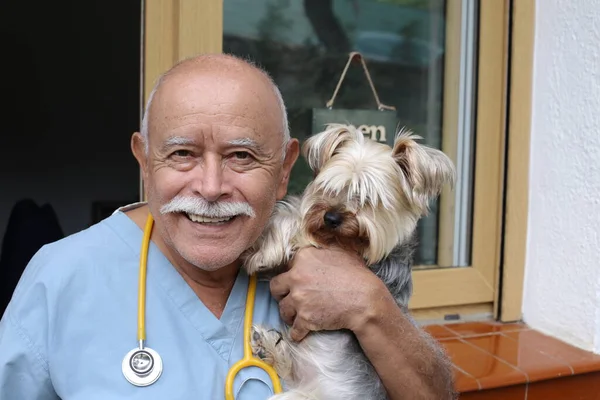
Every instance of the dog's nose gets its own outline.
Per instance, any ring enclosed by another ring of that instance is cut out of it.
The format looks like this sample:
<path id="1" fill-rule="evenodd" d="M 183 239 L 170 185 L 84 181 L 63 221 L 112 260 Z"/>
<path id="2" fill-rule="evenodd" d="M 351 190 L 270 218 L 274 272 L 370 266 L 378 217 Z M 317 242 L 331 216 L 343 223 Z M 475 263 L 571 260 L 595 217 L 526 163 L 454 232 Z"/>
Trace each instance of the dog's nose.
<path id="1" fill-rule="evenodd" d="M 325 213 L 324 217 L 324 221 L 326 226 L 333 229 L 336 228 L 340 226 L 342 222 L 342 216 L 340 213 L 336 212 L 329 211 Z"/>

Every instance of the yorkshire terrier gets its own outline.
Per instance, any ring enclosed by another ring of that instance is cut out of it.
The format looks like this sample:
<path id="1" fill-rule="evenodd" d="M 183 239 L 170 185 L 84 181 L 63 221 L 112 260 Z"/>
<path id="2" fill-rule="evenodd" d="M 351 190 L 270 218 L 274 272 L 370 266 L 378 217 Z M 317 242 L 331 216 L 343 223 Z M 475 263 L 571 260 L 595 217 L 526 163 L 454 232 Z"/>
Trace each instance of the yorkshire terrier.
<path id="1" fill-rule="evenodd" d="M 244 267 L 248 273 L 268 277 L 283 271 L 298 249 L 308 246 L 323 247 L 334 245 L 357 252 L 361 255 L 368 267 L 385 283 L 400 307 L 406 310 L 412 293 L 411 263 L 414 246 L 414 233 L 419 219 L 428 213 L 430 201 L 439 195 L 444 185 L 454 183 L 455 171 L 452 162 L 442 151 L 416 143 L 419 137 L 402 130 L 396 135 L 393 148 L 365 137 L 362 132 L 350 126 L 335 124 L 304 141 L 302 153 L 315 175 L 301 196 L 288 196 L 285 201 L 277 203 L 272 217 L 262 236 L 244 255 Z M 374 368 L 368 361 L 354 335 L 348 331 L 326 331 L 312 332 L 299 342 L 291 340 L 287 326 L 282 332 L 255 324 L 252 334 L 252 348 L 255 355 L 273 366 L 282 380 L 287 391 L 273 396 L 270 400 L 294 399 L 344 400 L 386 400 L 387 393 Z"/>

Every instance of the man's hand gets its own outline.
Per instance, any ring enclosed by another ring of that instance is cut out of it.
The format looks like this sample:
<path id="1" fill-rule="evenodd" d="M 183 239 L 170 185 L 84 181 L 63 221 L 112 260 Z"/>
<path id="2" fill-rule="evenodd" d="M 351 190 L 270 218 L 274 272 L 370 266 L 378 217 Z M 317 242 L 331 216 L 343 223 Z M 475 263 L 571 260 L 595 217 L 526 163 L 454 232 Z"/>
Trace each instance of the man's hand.
<path id="1" fill-rule="evenodd" d="M 290 265 L 289 271 L 274 278 L 271 282 L 271 292 L 279 302 L 281 316 L 287 324 L 292 325 L 290 336 L 297 341 L 302 340 L 310 331 L 348 329 L 354 332 L 369 361 L 373 364 L 391 399 L 396 400 L 404 399 L 443 400 L 455 399 L 451 364 L 439 344 L 429 337 L 412 322 L 397 305 L 389 291 L 380 279 L 367 268 L 360 257 L 339 249 L 304 248 L 297 253 Z"/>
<path id="2" fill-rule="evenodd" d="M 387 296 L 391 297 L 386 287 L 366 266 L 359 256 L 340 249 L 319 249 L 310 247 L 299 250 L 290 264 L 289 271 L 275 277 L 271 282 L 271 293 L 279 303 L 281 316 L 288 325 L 293 325 L 290 334 L 293 340 L 302 340 L 310 331 L 347 329 L 355 330 L 378 311 L 372 306 L 375 300 Z"/>

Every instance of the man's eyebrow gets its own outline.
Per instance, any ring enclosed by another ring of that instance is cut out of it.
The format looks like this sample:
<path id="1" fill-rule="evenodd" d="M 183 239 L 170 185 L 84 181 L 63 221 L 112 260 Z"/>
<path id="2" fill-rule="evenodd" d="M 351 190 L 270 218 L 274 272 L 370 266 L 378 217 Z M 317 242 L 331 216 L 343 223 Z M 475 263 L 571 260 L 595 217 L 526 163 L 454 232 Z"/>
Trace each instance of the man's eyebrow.
<path id="1" fill-rule="evenodd" d="M 186 137 L 180 136 L 170 136 L 163 144 L 161 149 L 166 150 L 174 146 L 194 145 L 195 143 L 194 139 Z"/>
<path id="2" fill-rule="evenodd" d="M 253 139 L 248 137 L 239 138 L 233 139 L 227 142 L 228 145 L 233 146 L 245 147 L 249 149 L 253 150 L 258 153 L 263 153 L 264 151 L 263 146 Z M 196 141 L 192 138 L 181 136 L 172 136 L 167 138 L 163 144 L 162 147 L 163 152 L 168 150 L 172 147 L 177 146 L 185 146 L 196 145 Z"/>
<path id="3" fill-rule="evenodd" d="M 255 140 L 251 138 L 245 137 L 246 138 L 241 138 L 230 140 L 228 143 L 229 145 L 234 146 L 246 147 L 254 150 L 258 152 L 262 152 L 262 146 L 258 144 Z"/>

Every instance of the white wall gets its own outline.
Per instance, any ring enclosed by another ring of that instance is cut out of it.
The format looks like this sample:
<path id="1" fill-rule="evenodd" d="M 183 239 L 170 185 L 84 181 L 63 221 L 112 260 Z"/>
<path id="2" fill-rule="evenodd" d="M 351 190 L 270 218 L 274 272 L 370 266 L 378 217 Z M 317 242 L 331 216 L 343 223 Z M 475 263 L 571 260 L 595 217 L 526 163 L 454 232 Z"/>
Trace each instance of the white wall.
<path id="1" fill-rule="evenodd" d="M 538 0 L 536 20 L 530 184 L 529 226 L 523 309 L 524 320 L 533 327 L 579 347 L 600 353 L 600 3 L 596 0 Z"/>

